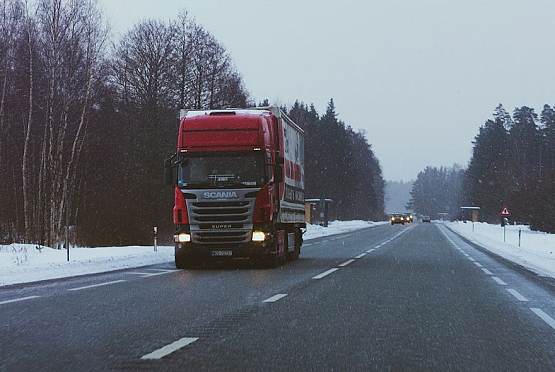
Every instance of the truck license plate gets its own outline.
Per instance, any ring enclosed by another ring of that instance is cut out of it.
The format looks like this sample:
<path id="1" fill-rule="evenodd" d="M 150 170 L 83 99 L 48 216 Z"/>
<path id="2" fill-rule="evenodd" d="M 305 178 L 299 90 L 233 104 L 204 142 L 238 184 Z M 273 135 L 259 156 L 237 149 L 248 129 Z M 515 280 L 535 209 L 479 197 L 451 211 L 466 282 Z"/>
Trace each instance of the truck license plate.
<path id="1" fill-rule="evenodd" d="M 232 251 L 230 250 L 219 250 L 217 251 L 212 251 L 211 254 L 213 256 L 232 256 Z"/>

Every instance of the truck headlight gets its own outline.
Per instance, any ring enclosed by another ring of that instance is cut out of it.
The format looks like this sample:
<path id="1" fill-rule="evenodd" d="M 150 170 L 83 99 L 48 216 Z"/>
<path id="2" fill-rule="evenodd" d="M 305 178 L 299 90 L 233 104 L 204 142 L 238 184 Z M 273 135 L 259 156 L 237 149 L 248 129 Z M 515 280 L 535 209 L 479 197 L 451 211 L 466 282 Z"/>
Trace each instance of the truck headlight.
<path id="1" fill-rule="evenodd" d="M 190 242 L 191 241 L 191 237 L 190 234 L 185 233 L 181 233 L 177 235 L 174 235 L 174 241 L 178 243 Z"/>
<path id="2" fill-rule="evenodd" d="M 266 236 L 266 234 L 262 231 L 254 231 L 252 235 L 252 241 L 255 242 L 261 242 L 265 240 Z"/>

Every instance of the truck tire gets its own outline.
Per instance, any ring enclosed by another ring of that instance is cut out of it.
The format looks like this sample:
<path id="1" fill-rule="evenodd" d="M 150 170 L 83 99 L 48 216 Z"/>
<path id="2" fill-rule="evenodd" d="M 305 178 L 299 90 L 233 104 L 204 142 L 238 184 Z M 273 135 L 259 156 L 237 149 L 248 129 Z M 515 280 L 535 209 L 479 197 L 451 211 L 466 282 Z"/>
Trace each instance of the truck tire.
<path id="1" fill-rule="evenodd" d="M 285 247 L 286 251 L 285 256 L 285 262 L 293 261 L 295 258 L 295 254 L 296 248 L 291 252 L 288 251 L 289 244 L 289 240 L 288 231 L 286 231 L 285 234 Z"/>
<path id="2" fill-rule="evenodd" d="M 297 260 L 299 258 L 302 244 L 303 240 L 303 236 L 302 232 L 300 228 L 296 228 L 295 231 L 295 248 L 293 254 L 293 260 Z"/>
<path id="3" fill-rule="evenodd" d="M 275 268 L 279 266 L 280 264 L 280 259 L 277 254 L 278 253 L 271 253 L 267 255 L 265 259 L 264 266 L 267 268 Z"/>
<path id="4" fill-rule="evenodd" d="M 276 234 L 274 234 L 274 241 L 272 242 L 272 246 L 270 250 L 267 254 L 262 257 L 261 262 L 263 268 L 275 268 L 279 266 L 282 262 L 286 260 L 287 253 L 283 258 L 279 256 L 279 249 Z"/>

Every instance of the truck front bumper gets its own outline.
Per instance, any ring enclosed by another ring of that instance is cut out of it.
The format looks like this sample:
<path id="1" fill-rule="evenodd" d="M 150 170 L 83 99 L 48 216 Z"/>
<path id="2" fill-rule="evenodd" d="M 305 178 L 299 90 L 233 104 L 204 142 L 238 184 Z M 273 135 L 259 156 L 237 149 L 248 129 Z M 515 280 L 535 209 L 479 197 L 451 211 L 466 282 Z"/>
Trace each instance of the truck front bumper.
<path id="1" fill-rule="evenodd" d="M 271 245 L 267 242 L 255 242 L 232 245 L 204 245 L 189 242 L 185 243 L 175 243 L 175 253 L 176 257 L 184 257 L 202 260 L 225 260 L 241 258 L 260 258 L 270 253 L 270 249 Z"/>

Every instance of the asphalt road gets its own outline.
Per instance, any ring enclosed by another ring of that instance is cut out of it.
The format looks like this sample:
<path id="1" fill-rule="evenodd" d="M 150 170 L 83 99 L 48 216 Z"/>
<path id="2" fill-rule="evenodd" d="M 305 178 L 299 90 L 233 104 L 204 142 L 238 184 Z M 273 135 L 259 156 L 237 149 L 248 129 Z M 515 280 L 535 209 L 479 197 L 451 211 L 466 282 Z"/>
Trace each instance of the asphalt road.
<path id="1" fill-rule="evenodd" d="M 468 243 L 442 225 L 417 223 L 411 226 L 383 226 L 311 241 L 306 244 L 298 261 L 273 269 L 258 269 L 242 263 L 191 270 L 175 270 L 172 263 L 71 279 L 0 288 L 0 371 L 120 371 L 191 370 L 316 371 L 341 370 L 420 371 L 555 371 L 555 288 L 554 281 L 542 278 Z"/>

